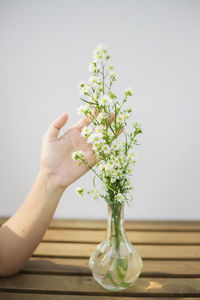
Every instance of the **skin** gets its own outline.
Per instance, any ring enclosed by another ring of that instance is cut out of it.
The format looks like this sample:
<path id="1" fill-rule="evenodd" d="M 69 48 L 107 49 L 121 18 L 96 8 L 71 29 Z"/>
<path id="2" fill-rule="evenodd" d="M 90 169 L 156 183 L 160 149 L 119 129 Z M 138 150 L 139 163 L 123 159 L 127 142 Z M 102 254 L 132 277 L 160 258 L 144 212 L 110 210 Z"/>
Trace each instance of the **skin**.
<path id="1" fill-rule="evenodd" d="M 0 229 L 0 276 L 10 276 L 19 272 L 38 245 L 45 233 L 52 218 L 61 197 L 66 188 L 89 170 L 84 164 L 77 166 L 77 162 L 73 161 L 71 157 L 72 153 L 77 150 L 81 150 L 85 152 L 85 157 L 92 167 L 95 163 L 95 157 L 90 144 L 87 143 L 85 138 L 80 136 L 81 129 L 89 124 L 90 120 L 84 117 L 76 124 L 70 128 L 60 137 L 58 137 L 60 130 L 66 123 L 68 119 L 67 112 L 55 120 L 51 124 L 43 138 L 41 158 L 41 166 L 35 182 L 29 194 L 22 205 L 10 219 L 4 223 Z"/>

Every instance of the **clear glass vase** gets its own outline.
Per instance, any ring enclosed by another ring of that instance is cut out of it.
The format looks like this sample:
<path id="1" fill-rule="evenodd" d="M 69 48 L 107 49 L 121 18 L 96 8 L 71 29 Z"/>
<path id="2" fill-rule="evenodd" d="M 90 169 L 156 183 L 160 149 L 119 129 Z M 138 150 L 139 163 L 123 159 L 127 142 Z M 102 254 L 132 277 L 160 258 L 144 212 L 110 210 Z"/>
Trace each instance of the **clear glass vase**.
<path id="1" fill-rule="evenodd" d="M 125 234 L 124 227 L 124 204 L 117 203 L 115 204 L 108 204 L 108 217 L 107 232 L 105 240 L 98 245 L 96 249 L 91 256 L 89 261 L 89 265 L 93 276 L 96 281 L 102 286 L 106 289 L 112 291 L 119 291 L 123 290 L 127 288 L 134 283 L 139 276 L 141 272 L 142 268 L 142 260 L 139 254 L 135 248 L 128 240 Z"/>

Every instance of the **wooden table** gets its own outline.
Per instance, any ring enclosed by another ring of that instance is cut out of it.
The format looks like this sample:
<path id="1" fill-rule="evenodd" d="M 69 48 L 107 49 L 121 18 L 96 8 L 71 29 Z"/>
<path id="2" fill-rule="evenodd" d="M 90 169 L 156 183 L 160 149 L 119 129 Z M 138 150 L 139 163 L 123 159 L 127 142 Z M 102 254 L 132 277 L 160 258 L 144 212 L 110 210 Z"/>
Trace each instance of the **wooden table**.
<path id="1" fill-rule="evenodd" d="M 143 259 L 143 271 L 140 277 L 133 286 L 122 292 L 118 293 L 109 292 L 98 285 L 93 278 L 88 267 L 88 258 L 98 243 L 103 240 L 105 233 L 106 223 L 102 221 L 60 220 L 53 220 L 41 243 L 35 251 L 33 256 L 20 273 L 9 278 L 0 278 L 0 300 L 7 300 L 91 300 L 126 300 L 135 299 L 139 300 L 166 299 L 177 299 L 181 300 L 186 299 L 200 299 L 200 222 L 149 222 L 138 221 L 126 222 L 126 229 L 127 235 L 130 240 L 138 249 Z M 5 220 L 1 219 L 1 223 Z"/>

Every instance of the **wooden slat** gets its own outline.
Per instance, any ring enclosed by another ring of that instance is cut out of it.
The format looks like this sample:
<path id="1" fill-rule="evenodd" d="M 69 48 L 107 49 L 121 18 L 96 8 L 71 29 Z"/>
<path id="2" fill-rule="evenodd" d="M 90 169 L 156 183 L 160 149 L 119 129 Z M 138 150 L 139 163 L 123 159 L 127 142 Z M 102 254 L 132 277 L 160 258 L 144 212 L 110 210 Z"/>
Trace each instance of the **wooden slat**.
<path id="1" fill-rule="evenodd" d="M 46 274 L 76 274 L 91 275 L 91 273 L 88 264 L 88 259 L 63 258 L 39 258 L 33 257 L 27 262 L 22 270 L 24 272 Z M 200 261 L 166 261 L 158 260 L 154 261 L 148 260 L 143 260 L 143 268 L 141 276 L 144 277 L 150 276 L 157 277 L 193 277 L 200 277 Z"/>
<path id="2" fill-rule="evenodd" d="M 137 245 L 137 249 L 142 257 L 146 259 L 176 259 L 200 259 L 200 246 L 175 246 L 169 245 L 165 246 L 159 245 Z M 33 255 L 42 256 L 48 256 L 71 257 L 89 257 L 96 247 L 96 244 L 89 244 L 67 243 L 68 244 L 62 243 L 56 243 L 41 242 L 35 251 Z"/>
<path id="3" fill-rule="evenodd" d="M 15 290 L 20 291 L 39 291 L 65 293 L 87 293 L 89 294 L 94 293 L 97 295 L 112 295 L 112 293 L 109 293 L 104 289 L 96 283 L 92 277 L 82 276 L 64 276 L 24 274 L 19 274 L 9 278 L 0 278 L 0 290 L 6 291 L 5 290 L 9 291 L 10 289 L 14 292 Z M 177 297 L 183 295 L 184 297 L 189 296 L 200 296 L 200 278 L 188 278 L 187 281 L 185 279 L 173 278 L 139 278 L 134 285 L 130 287 L 126 290 L 117 295 L 140 296 L 138 295 L 144 296 L 165 295 L 167 296 L 172 295 Z"/>
<path id="4" fill-rule="evenodd" d="M 159 232 L 151 232 L 135 231 L 137 232 L 130 231 L 126 232 L 128 238 L 132 243 L 147 244 L 200 244 L 200 232 L 167 232 L 163 233 Z M 43 239 L 45 241 L 58 241 L 72 242 L 99 243 L 105 238 L 106 232 L 105 230 L 97 230 L 99 231 L 91 230 L 81 230 L 59 229 L 60 230 L 54 229 L 48 229 Z"/>
<path id="5" fill-rule="evenodd" d="M 15 276 L 8 278 L 0 278 L 0 299 L 5 300 L 62 300 L 66 299 L 79 300 L 108 300 L 115 299 L 122 300 L 133 299 L 137 300 L 152 299 L 169 299 L 184 300 L 195 299 L 200 299 L 200 222 L 159 221 L 132 221 L 126 222 L 127 234 L 128 239 L 134 244 L 141 255 L 143 259 L 143 269 L 140 277 L 133 286 L 119 294 L 111 293 L 105 290 L 96 283 L 92 277 L 88 264 L 88 258 L 94 250 L 99 242 L 105 238 L 106 221 L 78 220 L 53 220 L 43 239 L 34 253 L 34 257 L 25 265 L 21 273 Z M 6 220 L 1 218 L 0 224 Z"/>
<path id="6" fill-rule="evenodd" d="M 146 298 L 142 297 L 131 297 L 103 296 L 96 296 L 85 295 L 87 296 L 81 295 L 63 295 L 49 294 L 47 295 L 43 294 L 39 294 L 19 293 L 0 293 L 0 299 L 5 300 L 155 300 L 155 298 L 150 297 Z M 166 297 L 168 298 L 164 298 L 166 300 L 199 300 L 200 298 L 179 298 L 175 297 L 171 298 Z M 156 296 L 156 300 L 163 300 L 162 296 L 162 298 Z"/>
<path id="7" fill-rule="evenodd" d="M 200 231 L 200 221 L 130 221 L 126 220 L 125 225 L 126 230 L 130 230 L 159 231 L 195 231 Z M 63 219 L 53 219 L 51 223 L 50 224 L 49 228 L 66 229 L 93 229 L 97 230 L 106 228 L 106 221 L 104 220 L 84 220 L 78 219 L 80 220 L 67 219 L 69 220 Z M 0 218 L 0 225 L 4 223 L 8 218 L 9 217 L 4 217 Z"/>
<path id="8" fill-rule="evenodd" d="M 126 220 L 125 222 L 125 226 L 126 230 L 145 230 L 149 231 L 154 230 L 159 231 L 157 230 L 166 231 L 174 230 L 181 231 L 189 231 L 193 230 L 196 231 L 200 231 L 200 221 L 130 221 Z M 107 224 L 105 220 L 72 220 L 58 219 L 54 219 L 50 224 L 49 228 L 63 228 L 70 229 L 68 228 L 89 229 L 105 229 Z"/>

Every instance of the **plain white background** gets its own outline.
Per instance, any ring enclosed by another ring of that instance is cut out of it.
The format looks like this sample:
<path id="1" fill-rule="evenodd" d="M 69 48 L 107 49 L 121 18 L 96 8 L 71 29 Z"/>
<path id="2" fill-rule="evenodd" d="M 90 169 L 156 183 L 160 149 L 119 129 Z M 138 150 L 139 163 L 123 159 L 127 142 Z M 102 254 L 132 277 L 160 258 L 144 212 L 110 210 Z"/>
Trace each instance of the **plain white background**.
<path id="1" fill-rule="evenodd" d="M 0 215 L 12 215 L 27 195 L 36 177 L 40 164 L 40 150 L 42 137 L 52 120 L 65 111 L 69 113 L 68 127 L 78 120 L 76 110 L 80 103 L 77 85 L 80 81 L 88 79 L 88 65 L 94 48 L 100 43 L 106 44 L 112 56 L 112 61 L 119 75 L 118 88 L 122 90 L 128 85 L 134 88 L 135 94 L 130 101 L 134 108 L 134 120 L 142 122 L 144 127 L 144 133 L 140 140 L 141 146 L 135 151 L 140 155 L 134 171 L 133 179 L 135 186 L 133 207 L 126 209 L 126 219 L 200 219 L 200 140 L 199 136 L 200 114 L 200 1 L 188 0 L 131 0 L 90 1 L 16 0 L 0 0 L 0 156 Z M 92 184 L 92 174 L 89 173 L 67 189 L 56 211 L 56 217 L 73 218 L 105 218 L 107 213 L 103 200 L 98 202 L 88 197 L 80 198 L 75 194 L 75 187 Z"/>

